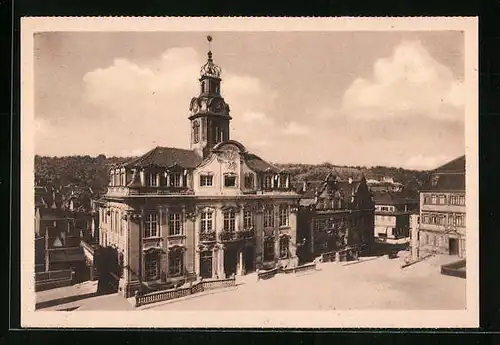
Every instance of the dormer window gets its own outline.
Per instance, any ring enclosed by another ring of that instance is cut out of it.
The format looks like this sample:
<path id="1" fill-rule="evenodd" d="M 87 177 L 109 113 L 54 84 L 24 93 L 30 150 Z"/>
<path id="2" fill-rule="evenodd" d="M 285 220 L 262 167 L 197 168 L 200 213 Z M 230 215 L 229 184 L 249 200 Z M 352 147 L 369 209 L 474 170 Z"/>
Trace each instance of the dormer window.
<path id="1" fill-rule="evenodd" d="M 170 173 L 169 177 L 170 181 L 170 187 L 181 187 L 181 174 L 179 173 Z"/>
<path id="2" fill-rule="evenodd" d="M 151 173 L 149 174 L 148 175 L 148 185 L 152 187 L 156 187 L 157 185 L 157 174 Z"/>
<path id="3" fill-rule="evenodd" d="M 287 189 L 287 181 L 288 175 L 284 174 L 281 174 L 279 177 L 279 188 L 285 189 L 286 187 Z"/>
<path id="4" fill-rule="evenodd" d="M 270 175 L 266 175 L 264 176 L 263 187 L 264 189 L 268 189 L 272 188 L 272 176 Z"/>
<path id="5" fill-rule="evenodd" d="M 249 173 L 245 175 L 245 188 L 249 189 L 253 189 L 254 187 L 254 175 L 250 173 Z"/>

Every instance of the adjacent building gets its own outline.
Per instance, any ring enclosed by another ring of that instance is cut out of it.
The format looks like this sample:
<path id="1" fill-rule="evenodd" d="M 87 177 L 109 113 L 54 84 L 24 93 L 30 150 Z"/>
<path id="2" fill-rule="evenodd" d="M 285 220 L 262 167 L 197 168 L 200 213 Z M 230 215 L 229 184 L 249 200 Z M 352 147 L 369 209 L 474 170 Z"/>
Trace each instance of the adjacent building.
<path id="1" fill-rule="evenodd" d="M 190 149 L 167 147 L 156 147 L 137 159 L 115 166 L 111 169 L 108 191 L 99 202 L 99 241 L 102 246 L 115 248 L 122 268 L 119 284 L 121 292 L 128 297 L 140 289 L 158 289 L 182 284 L 190 280 L 220 278 L 243 274 L 258 269 L 266 269 L 297 264 L 296 249 L 297 216 L 299 195 L 292 187 L 289 174 L 246 150 L 242 144 L 230 138 L 230 108 L 221 94 L 221 69 L 214 62 L 210 51 L 207 62 L 201 69 L 199 94 L 191 99 L 189 106 L 190 115 L 188 119 L 191 130 Z"/>
<path id="2" fill-rule="evenodd" d="M 391 192 L 395 193 L 400 192 L 403 190 L 403 184 L 394 180 L 393 178 L 388 176 L 385 176 L 380 179 L 368 179 L 367 182 L 369 189 L 373 192 Z"/>
<path id="3" fill-rule="evenodd" d="M 419 254 L 434 252 L 444 254 L 456 255 L 460 257 L 465 257 L 466 249 L 466 204 L 465 171 L 466 161 L 464 155 L 432 171 L 429 181 L 420 189 L 420 224 L 418 244 L 419 248 Z"/>
<path id="4" fill-rule="evenodd" d="M 316 257 L 320 255 L 350 246 L 361 244 L 369 244 L 373 242 L 374 214 L 374 204 L 364 176 L 359 170 L 351 168 L 334 167 L 325 180 L 304 182 L 301 193 L 298 234 L 299 244 L 303 244 L 305 248 L 303 252 L 304 260 Z"/>
<path id="5" fill-rule="evenodd" d="M 419 201 L 416 199 L 411 199 L 404 196 L 399 192 L 398 193 L 387 191 L 379 191 L 373 192 L 375 207 L 375 217 L 374 236 L 377 238 L 390 241 L 405 238 L 409 238 L 410 234 L 410 216 L 418 211 Z"/>

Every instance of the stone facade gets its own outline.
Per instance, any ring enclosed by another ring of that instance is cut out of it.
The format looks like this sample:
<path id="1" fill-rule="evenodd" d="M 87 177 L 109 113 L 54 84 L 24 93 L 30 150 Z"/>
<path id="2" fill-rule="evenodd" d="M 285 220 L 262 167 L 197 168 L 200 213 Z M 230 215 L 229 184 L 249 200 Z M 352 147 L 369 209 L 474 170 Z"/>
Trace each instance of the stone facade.
<path id="1" fill-rule="evenodd" d="M 141 288 L 160 289 L 183 284 L 194 279 L 224 278 L 233 275 L 242 275 L 257 269 L 296 265 L 296 236 L 298 201 L 300 196 L 291 187 L 289 174 L 247 151 L 241 143 L 229 139 L 229 107 L 220 94 L 220 68 L 214 64 L 210 52 L 209 59 L 202 68 L 200 82 L 200 95 L 191 100 L 189 120 L 192 128 L 190 150 L 164 147 L 157 147 L 138 158 L 110 169 L 110 186 L 100 205 L 99 216 L 99 243 L 105 247 L 112 246 L 123 258 L 119 289 L 127 298 Z"/>
<path id="2" fill-rule="evenodd" d="M 465 257 L 466 251 L 466 205 L 465 182 L 465 155 L 452 161 L 433 171 L 428 182 L 420 191 L 420 217 L 419 240 L 419 254 L 432 253 L 436 253 L 454 255 L 461 257 Z"/>

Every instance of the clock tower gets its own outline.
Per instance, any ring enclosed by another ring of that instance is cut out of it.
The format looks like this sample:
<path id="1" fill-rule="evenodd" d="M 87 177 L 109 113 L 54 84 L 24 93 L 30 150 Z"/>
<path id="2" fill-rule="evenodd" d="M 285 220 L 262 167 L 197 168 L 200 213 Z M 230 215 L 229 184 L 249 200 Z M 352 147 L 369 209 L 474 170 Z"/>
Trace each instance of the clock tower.
<path id="1" fill-rule="evenodd" d="M 199 80 L 200 84 L 200 92 L 198 96 L 191 99 L 190 108 L 190 114 L 189 118 L 191 127 L 191 147 L 196 153 L 204 158 L 210 153 L 210 151 L 217 143 L 229 140 L 229 125 L 231 118 L 229 114 L 229 106 L 221 95 L 221 68 L 214 63 L 211 50 L 209 48 L 207 62 L 201 67 Z M 207 38 L 209 43 L 213 40 L 209 35 Z"/>

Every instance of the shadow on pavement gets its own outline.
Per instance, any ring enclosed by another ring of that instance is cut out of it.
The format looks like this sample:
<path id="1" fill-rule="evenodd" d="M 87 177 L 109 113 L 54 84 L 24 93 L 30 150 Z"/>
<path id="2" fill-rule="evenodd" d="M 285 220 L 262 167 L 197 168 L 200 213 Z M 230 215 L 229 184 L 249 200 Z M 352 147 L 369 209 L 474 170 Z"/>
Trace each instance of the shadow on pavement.
<path id="1" fill-rule="evenodd" d="M 35 309 L 39 309 L 46 308 L 63 304 L 65 304 L 93 297 L 101 296 L 106 294 L 107 293 L 103 293 L 91 292 L 93 293 L 82 294 L 71 296 L 40 302 L 35 304 Z M 67 309 L 62 309 L 65 310 Z"/>

